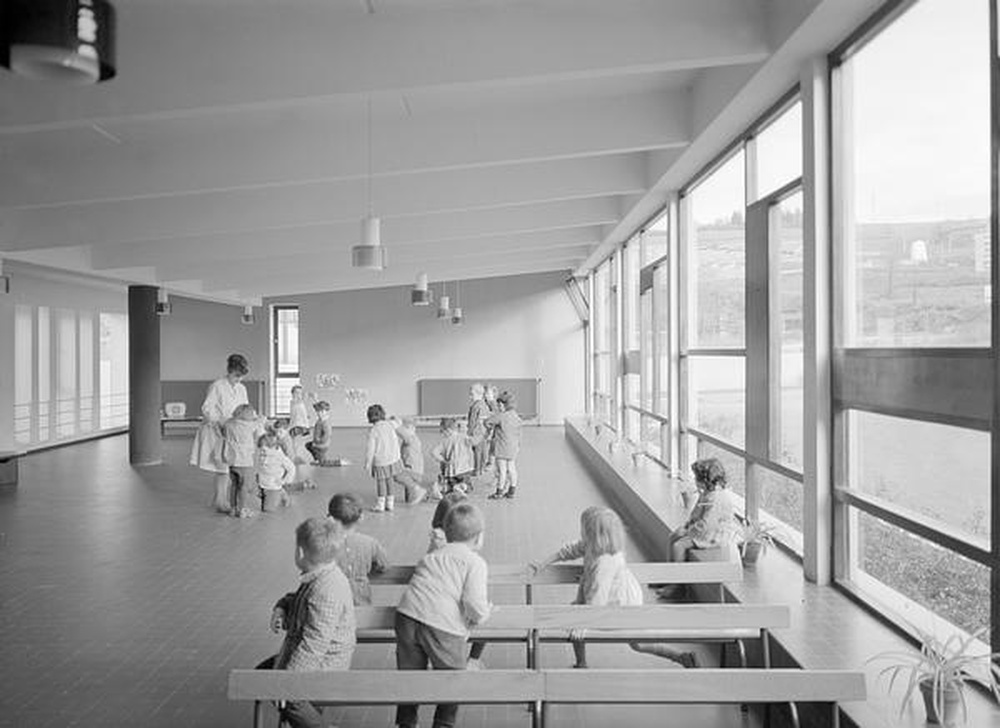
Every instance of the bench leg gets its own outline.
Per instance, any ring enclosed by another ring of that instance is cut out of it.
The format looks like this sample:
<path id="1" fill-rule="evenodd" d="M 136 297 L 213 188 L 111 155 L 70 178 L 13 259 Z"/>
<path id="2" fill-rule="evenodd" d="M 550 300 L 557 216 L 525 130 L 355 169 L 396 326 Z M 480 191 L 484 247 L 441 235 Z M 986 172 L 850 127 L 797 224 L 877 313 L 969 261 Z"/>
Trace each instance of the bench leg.
<path id="1" fill-rule="evenodd" d="M 839 708 L 838 703 L 834 702 L 831 707 L 832 707 L 831 718 L 831 728 L 840 728 L 840 712 Z"/>
<path id="2" fill-rule="evenodd" d="M 796 704 L 793 701 L 788 704 L 789 708 L 792 728 L 801 728 L 801 724 Z"/>
<path id="3" fill-rule="evenodd" d="M 264 728 L 264 705 L 263 701 L 255 701 L 254 706 L 254 728 Z"/>

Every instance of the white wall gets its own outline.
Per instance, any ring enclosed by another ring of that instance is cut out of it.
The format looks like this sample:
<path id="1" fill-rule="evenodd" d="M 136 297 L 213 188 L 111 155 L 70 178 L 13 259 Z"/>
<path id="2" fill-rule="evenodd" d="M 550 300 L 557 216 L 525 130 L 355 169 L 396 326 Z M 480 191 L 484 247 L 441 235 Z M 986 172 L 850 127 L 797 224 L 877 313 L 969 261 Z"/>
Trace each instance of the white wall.
<path id="1" fill-rule="evenodd" d="M 197 300 L 171 295 L 170 299 L 172 306 L 172 315 L 161 318 L 161 380 L 212 380 L 225 374 L 227 356 L 232 353 L 241 353 L 248 357 L 251 366 L 250 379 L 266 380 L 268 376 L 267 308 L 255 308 L 256 324 L 246 325 L 241 322 L 242 308 L 234 306 Z"/>
<path id="2" fill-rule="evenodd" d="M 304 386 L 332 404 L 334 424 L 364 425 L 364 407 L 345 405 L 342 387 L 334 390 L 316 390 L 316 373 L 339 373 L 344 386 L 368 389 L 370 401 L 382 403 L 389 412 L 404 414 L 417 411 L 417 380 L 424 378 L 540 378 L 540 421 L 547 424 L 560 423 L 563 415 L 581 412 L 584 406 L 584 329 L 563 288 L 566 273 L 546 273 L 530 275 L 462 281 L 460 301 L 467 320 L 460 327 L 435 319 L 433 307 L 420 308 L 409 305 L 409 287 L 400 287 L 320 294 L 275 299 L 268 303 L 297 303 L 300 307 L 301 368 Z"/>

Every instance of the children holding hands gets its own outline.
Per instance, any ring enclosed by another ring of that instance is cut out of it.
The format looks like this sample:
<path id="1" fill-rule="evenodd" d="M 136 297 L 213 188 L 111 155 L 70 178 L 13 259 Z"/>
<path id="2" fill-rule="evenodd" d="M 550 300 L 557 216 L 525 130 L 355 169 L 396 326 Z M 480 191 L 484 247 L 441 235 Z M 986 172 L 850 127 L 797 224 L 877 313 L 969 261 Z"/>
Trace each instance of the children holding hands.
<path id="1" fill-rule="evenodd" d="M 461 431 L 455 418 L 445 416 L 440 422 L 441 441 L 432 449 L 431 455 L 440 464 L 440 472 L 446 493 L 455 490 L 466 492 L 471 490 L 471 481 L 475 467 L 475 456 L 472 439 L 465 433 Z"/>
<path id="2" fill-rule="evenodd" d="M 273 632 L 285 631 L 285 637 L 278 654 L 259 664 L 258 669 L 305 671 L 349 669 L 356 641 L 354 608 L 350 585 L 334 560 L 343 540 L 338 524 L 325 519 L 311 518 L 298 525 L 296 532 L 295 563 L 300 572 L 300 583 L 297 590 L 282 597 L 273 608 L 270 624 Z M 289 701 L 281 710 L 282 718 L 294 728 L 316 728 L 326 725 L 317 706 L 307 702 Z"/>
<path id="3" fill-rule="evenodd" d="M 230 515 L 240 518 L 251 518 L 255 513 L 247 507 L 247 498 L 250 488 L 256 485 L 255 463 L 258 439 L 265 434 L 264 421 L 249 404 L 241 404 L 234 409 L 232 417 L 222 425 L 222 461 L 228 465 L 231 483 L 230 494 Z"/>

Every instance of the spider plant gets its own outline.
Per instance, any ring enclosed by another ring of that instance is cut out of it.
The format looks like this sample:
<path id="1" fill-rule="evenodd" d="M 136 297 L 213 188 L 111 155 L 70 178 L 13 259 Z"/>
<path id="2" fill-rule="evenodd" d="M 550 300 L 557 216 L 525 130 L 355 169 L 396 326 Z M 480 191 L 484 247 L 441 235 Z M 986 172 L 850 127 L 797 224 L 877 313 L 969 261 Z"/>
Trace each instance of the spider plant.
<path id="1" fill-rule="evenodd" d="M 889 679 L 889 692 L 898 681 L 906 685 L 900 707 L 900 717 L 919 686 L 930 695 L 925 697 L 929 722 L 941 722 L 946 725 L 950 722 L 946 706 L 946 696 L 951 694 L 961 707 L 962 721 L 967 721 L 968 709 L 963 688 L 967 682 L 975 682 L 988 689 L 996 700 L 1000 701 L 1000 668 L 993 661 L 1000 653 L 974 652 L 975 642 L 989 640 L 986 627 L 968 635 L 953 634 L 943 641 L 937 636 L 914 627 L 920 638 L 921 648 L 919 652 L 907 651 L 887 651 L 874 656 L 869 661 L 887 661 L 891 663 L 879 672 L 880 677 Z"/>

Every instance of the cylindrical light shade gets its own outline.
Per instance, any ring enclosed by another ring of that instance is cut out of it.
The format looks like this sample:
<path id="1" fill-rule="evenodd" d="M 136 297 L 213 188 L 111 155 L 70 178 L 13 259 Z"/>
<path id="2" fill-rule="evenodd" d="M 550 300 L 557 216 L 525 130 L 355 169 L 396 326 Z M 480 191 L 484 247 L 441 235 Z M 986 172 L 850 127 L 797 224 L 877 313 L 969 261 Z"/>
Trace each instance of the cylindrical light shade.
<path id="1" fill-rule="evenodd" d="M 379 270 L 384 269 L 386 262 L 385 250 L 381 247 L 380 232 L 380 221 L 378 217 L 369 216 L 362 219 L 361 224 L 361 244 L 352 247 L 352 267 Z"/>
<path id="2" fill-rule="evenodd" d="M 451 320 L 452 324 L 458 325 L 463 322 L 463 311 L 461 307 L 455 307 L 451 313 Z"/>
<path id="3" fill-rule="evenodd" d="M 432 296 L 430 290 L 426 289 L 422 290 L 415 288 L 411 290 L 411 304 L 415 306 L 428 306 L 432 300 Z"/>
<path id="4" fill-rule="evenodd" d="M 423 272 L 418 274 L 415 285 L 415 290 L 425 291 L 428 290 L 429 284 L 428 274 Z"/>
<path id="5" fill-rule="evenodd" d="M 439 301 L 437 316 L 440 319 L 447 319 L 450 315 L 450 300 L 448 295 L 442 295 Z"/>
<path id="6" fill-rule="evenodd" d="M 249 325 L 255 323 L 255 317 L 253 307 L 252 305 L 245 305 L 243 311 L 242 318 L 242 322 Z"/>
<path id="7" fill-rule="evenodd" d="M 156 313 L 161 316 L 165 316 L 170 315 L 172 308 L 169 299 L 167 290 L 163 288 L 159 288 L 157 294 Z"/>
<path id="8" fill-rule="evenodd" d="M 0 21 L 0 64 L 19 74 L 32 78 L 79 85 L 92 84 L 115 77 L 115 9 L 107 0 L 12 0 L 4 4 Z"/>

